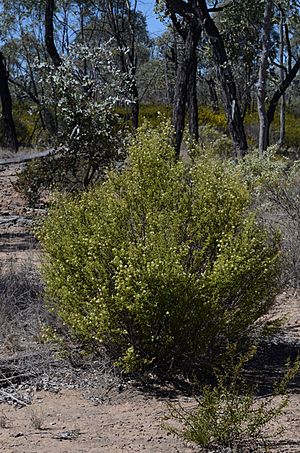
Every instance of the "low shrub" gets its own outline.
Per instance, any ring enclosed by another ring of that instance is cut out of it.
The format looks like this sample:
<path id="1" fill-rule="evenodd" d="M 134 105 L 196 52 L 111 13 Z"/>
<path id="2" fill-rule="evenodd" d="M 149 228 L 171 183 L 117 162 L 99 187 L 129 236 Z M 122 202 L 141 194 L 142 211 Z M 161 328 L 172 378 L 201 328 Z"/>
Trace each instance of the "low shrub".
<path id="1" fill-rule="evenodd" d="M 227 121 L 226 116 L 224 112 L 216 112 L 214 111 L 210 108 L 206 106 L 201 106 L 198 110 L 198 115 L 199 125 L 207 125 L 212 127 L 217 128 L 223 131 L 227 131 Z"/>
<path id="2" fill-rule="evenodd" d="M 271 146 L 266 152 L 263 158 L 260 157 L 258 151 L 253 151 L 247 155 L 239 163 L 237 167 L 252 194 L 253 200 L 253 204 L 258 207 L 261 219 L 272 228 L 280 229 L 281 233 L 281 240 L 282 260 L 284 260 L 284 267 L 282 275 L 284 284 L 288 284 L 294 287 L 299 287 L 300 281 L 300 214 L 299 206 L 300 194 L 300 174 L 299 161 L 294 161 L 282 156 L 278 152 L 278 146 Z"/>
<path id="3" fill-rule="evenodd" d="M 166 426 L 167 430 L 186 440 L 193 442 L 201 446 L 206 451 L 228 451 L 232 452 L 249 451 L 266 451 L 266 444 L 267 436 L 266 429 L 271 422 L 282 414 L 288 402 L 288 398 L 286 394 L 287 385 L 294 379 L 299 370 L 299 356 L 291 366 L 290 362 L 282 379 L 274 387 L 274 395 L 261 399 L 256 398 L 256 388 L 246 383 L 243 377 L 243 367 L 252 359 L 255 352 L 255 347 L 239 357 L 234 347 L 228 355 L 228 362 L 221 372 L 216 370 L 216 386 L 208 385 L 203 388 L 200 397 L 195 397 L 196 407 L 192 408 L 187 408 L 177 404 L 170 404 L 170 419 L 179 421 L 179 427 L 175 427 L 170 424 Z"/>
<path id="4" fill-rule="evenodd" d="M 269 188 L 278 186 L 285 177 L 287 176 L 290 165 L 290 161 L 286 158 L 283 157 L 278 154 L 278 147 L 273 145 L 265 151 L 263 158 L 261 158 L 257 149 L 249 151 L 243 159 L 239 161 L 238 168 L 241 172 L 243 178 L 252 194 L 260 195 L 266 192 Z"/>
<path id="5" fill-rule="evenodd" d="M 282 233 L 282 247 L 286 260 L 284 272 L 285 282 L 294 287 L 300 287 L 300 196 L 300 173 L 299 162 L 295 162 L 285 173 L 281 178 L 276 185 L 270 185 L 267 190 L 265 196 L 268 206 L 268 213 L 272 223 L 279 227 Z"/>
<path id="6" fill-rule="evenodd" d="M 190 147 L 189 154 L 191 158 L 195 161 L 204 154 L 208 154 L 208 153 L 212 156 L 219 157 L 223 159 L 227 159 L 232 157 L 233 153 L 233 146 L 231 138 L 223 132 L 216 128 L 209 125 L 204 125 L 199 127 L 199 143 L 194 144 Z"/>
<path id="7" fill-rule="evenodd" d="M 171 131 L 165 124 L 154 130 L 145 124 L 140 129 L 129 150 L 129 165 L 121 172 L 111 171 L 102 184 L 77 197 L 59 196 L 37 233 L 45 254 L 44 276 L 48 294 L 54 309 L 74 334 L 92 348 L 104 345 L 126 371 L 151 367 L 179 369 L 201 363 L 212 366 L 229 342 L 238 342 L 245 338 L 258 318 L 270 308 L 278 286 L 278 240 L 258 224 L 253 213 L 249 212 L 250 195 L 234 167 L 210 157 L 204 157 L 190 168 L 177 161 L 169 139 Z"/>

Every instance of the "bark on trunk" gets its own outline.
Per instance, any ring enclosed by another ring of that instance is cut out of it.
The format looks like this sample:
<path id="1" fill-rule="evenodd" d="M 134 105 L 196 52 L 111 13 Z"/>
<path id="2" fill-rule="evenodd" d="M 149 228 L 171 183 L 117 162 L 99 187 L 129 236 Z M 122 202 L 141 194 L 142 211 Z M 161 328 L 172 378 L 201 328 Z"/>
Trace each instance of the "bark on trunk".
<path id="1" fill-rule="evenodd" d="M 245 153 L 247 149 L 247 142 L 243 124 L 243 122 L 237 97 L 236 87 L 233 75 L 226 52 L 223 40 L 214 22 L 210 16 L 205 0 L 199 0 L 198 3 L 199 14 L 203 28 L 205 31 L 213 51 L 213 57 L 215 61 L 217 70 L 217 74 L 221 84 L 224 98 L 225 108 L 227 116 L 229 128 L 232 137 L 234 148 L 234 157 L 242 157 Z"/>
<path id="2" fill-rule="evenodd" d="M 285 77 L 284 68 L 284 23 L 285 19 L 284 12 L 282 8 L 280 8 L 280 44 L 279 53 L 280 75 L 280 82 L 283 83 Z M 280 134 L 278 144 L 281 147 L 283 147 L 285 139 L 285 122 L 286 100 L 285 92 L 282 96 L 280 106 Z"/>
<path id="3" fill-rule="evenodd" d="M 5 60 L 4 55 L 0 51 L 0 94 L 2 106 L 2 115 L 4 126 L 4 146 L 16 151 L 18 150 L 18 143 L 17 139 L 15 126 L 12 113 L 12 102 L 8 84 L 8 74 Z"/>
<path id="4" fill-rule="evenodd" d="M 53 23 L 55 4 L 55 0 L 46 0 L 45 15 L 45 43 L 47 51 L 52 60 L 55 67 L 59 67 L 62 62 L 56 47 L 54 39 L 54 27 Z"/>
<path id="5" fill-rule="evenodd" d="M 138 90 L 136 84 L 135 77 L 134 80 L 132 82 L 132 93 L 133 101 L 131 107 L 132 125 L 134 129 L 137 129 L 139 124 L 139 95 Z"/>
<path id="6" fill-rule="evenodd" d="M 192 66 L 191 71 L 188 82 L 188 94 L 187 99 L 188 103 L 189 123 L 189 132 L 190 136 L 196 143 L 199 139 L 198 116 L 198 112 L 197 89 L 197 61 L 196 46 L 193 50 L 192 62 Z"/>
<path id="7" fill-rule="evenodd" d="M 218 112 L 219 110 L 219 105 L 217 93 L 216 89 L 216 85 L 214 79 L 211 77 L 209 77 L 205 79 L 205 80 L 208 86 L 210 96 L 211 106 L 214 112 Z"/>
<path id="8" fill-rule="evenodd" d="M 283 82 L 282 82 L 274 93 L 270 101 L 269 106 L 267 113 L 268 126 L 267 129 L 267 143 L 269 144 L 270 127 L 272 122 L 273 122 L 275 113 L 278 103 L 280 99 L 285 93 L 288 88 L 296 76 L 300 68 L 300 57 L 298 59 L 292 68 L 288 73 L 285 78 Z"/>
<path id="9" fill-rule="evenodd" d="M 271 18 L 272 20 L 273 0 L 266 0 L 265 6 L 262 35 L 262 50 L 260 60 L 258 85 L 257 100 L 258 111 L 259 117 L 259 153 L 261 157 L 262 157 L 268 145 L 268 132 L 269 128 L 266 107 L 265 103 L 266 95 L 267 69 L 270 44 Z"/>
<path id="10" fill-rule="evenodd" d="M 175 130 L 174 135 L 174 145 L 177 157 L 179 157 L 185 122 L 186 106 L 187 101 L 189 98 L 189 107 L 191 110 L 190 132 L 198 141 L 198 114 L 197 109 L 196 84 L 196 71 L 197 65 L 196 48 L 201 32 L 199 25 L 195 22 L 194 24 L 190 24 L 185 38 L 184 47 L 184 54 L 178 65 L 176 79 L 174 94 L 173 115 L 173 125 Z M 188 99 L 189 87 L 192 91 Z"/>
<path id="11" fill-rule="evenodd" d="M 285 122 L 286 114 L 285 116 L 286 110 L 286 98 L 285 94 L 284 94 L 281 99 L 280 112 L 280 134 L 278 144 L 281 148 L 282 147 L 284 146 L 285 138 Z"/>

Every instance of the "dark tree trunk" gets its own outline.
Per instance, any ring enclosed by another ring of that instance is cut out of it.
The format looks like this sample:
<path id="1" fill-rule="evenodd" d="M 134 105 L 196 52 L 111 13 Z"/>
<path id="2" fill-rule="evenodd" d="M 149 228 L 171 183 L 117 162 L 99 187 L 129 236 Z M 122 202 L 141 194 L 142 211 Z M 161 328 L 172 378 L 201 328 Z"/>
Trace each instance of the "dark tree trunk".
<path id="1" fill-rule="evenodd" d="M 55 4 L 55 0 L 46 0 L 45 15 L 45 43 L 47 51 L 52 60 L 55 67 L 59 67 L 61 64 L 61 59 L 57 50 L 54 39 L 54 27 L 53 23 L 54 15 Z"/>
<path id="2" fill-rule="evenodd" d="M 132 88 L 132 93 L 133 101 L 131 106 L 132 124 L 133 128 L 136 129 L 138 128 L 139 122 L 139 95 L 138 90 L 136 84 L 135 77 L 133 81 L 132 80 L 132 85 L 131 90 Z"/>
<path id="3" fill-rule="evenodd" d="M 285 93 L 288 88 L 296 76 L 300 68 L 300 59 L 299 57 L 294 65 L 288 73 L 283 82 L 282 82 L 274 93 L 270 101 L 269 106 L 267 113 L 267 142 L 269 145 L 270 128 L 272 121 L 273 123 L 275 113 L 278 103 L 280 99 Z"/>
<path id="4" fill-rule="evenodd" d="M 198 8 L 202 26 L 207 35 L 211 45 L 217 70 L 217 75 L 220 81 L 222 87 L 229 128 L 233 140 L 235 155 L 235 157 L 240 157 L 244 155 L 247 149 L 247 142 L 239 106 L 234 78 L 233 75 L 226 52 L 223 40 L 214 22 L 210 16 L 205 0 L 198 0 Z"/>
<path id="5" fill-rule="evenodd" d="M 219 110 L 219 105 L 217 93 L 216 89 L 216 85 L 214 79 L 211 77 L 209 77 L 205 79 L 205 80 L 208 86 L 210 97 L 211 102 L 211 106 L 214 112 L 218 112 Z"/>
<path id="6" fill-rule="evenodd" d="M 188 82 L 188 94 L 187 99 L 188 103 L 189 123 L 189 132 L 190 136 L 193 140 L 198 141 L 199 139 L 198 115 L 198 111 L 197 88 L 197 60 L 196 49 L 195 47 L 194 52 L 192 59 L 192 67 Z"/>
<path id="7" fill-rule="evenodd" d="M 188 63 L 184 57 L 182 61 L 178 66 L 175 87 L 174 92 L 173 115 L 174 137 L 174 145 L 177 157 L 179 157 L 180 152 L 180 148 L 182 140 L 185 120 L 186 106 L 187 94 L 188 78 L 188 74 L 187 69 Z"/>
<path id="8" fill-rule="evenodd" d="M 196 49 L 201 31 L 199 25 L 196 21 L 190 24 L 184 40 L 184 53 L 181 60 L 178 65 L 177 70 L 174 94 L 173 113 L 173 125 L 175 130 L 174 135 L 174 145 L 177 157 L 179 157 L 185 122 L 186 108 L 187 101 L 189 102 L 190 114 L 190 133 L 198 141 L 198 119 L 196 85 L 196 78 L 197 62 Z M 189 88 L 192 90 L 189 96 L 188 95 Z"/>
<path id="9" fill-rule="evenodd" d="M 16 151 L 18 150 L 18 143 L 17 139 L 15 126 L 12 113 L 12 102 L 8 84 L 8 74 L 5 60 L 4 55 L 0 51 L 0 94 L 2 106 L 2 115 L 4 126 L 4 146 Z"/>

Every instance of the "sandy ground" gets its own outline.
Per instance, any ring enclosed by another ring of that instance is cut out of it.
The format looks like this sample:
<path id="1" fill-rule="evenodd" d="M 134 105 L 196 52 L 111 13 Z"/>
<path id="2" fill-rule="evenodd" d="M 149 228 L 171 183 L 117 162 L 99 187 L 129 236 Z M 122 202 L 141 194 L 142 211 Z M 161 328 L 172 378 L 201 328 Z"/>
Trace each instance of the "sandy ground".
<path id="1" fill-rule="evenodd" d="M 170 398 L 147 394 L 139 390 L 127 389 L 114 395 L 102 404 L 95 405 L 92 401 L 85 398 L 81 390 L 74 390 L 63 389 L 57 393 L 41 391 L 34 391 L 32 404 L 21 408 L 6 404 L 0 404 L 0 451 L 12 453 L 93 452 L 109 453 L 118 452 L 187 452 L 200 451 L 195 447 L 184 443 L 162 428 L 163 418 L 168 413 L 167 404 Z M 14 259 L 21 263 L 29 259 L 39 262 L 38 245 L 31 234 L 32 220 L 41 213 L 37 210 L 30 209 L 13 188 L 12 183 L 21 164 L 12 164 L 0 167 L 0 265 L 5 265 Z M 297 381 L 290 394 L 289 404 L 284 413 L 270 428 L 270 433 L 275 432 L 282 424 L 286 430 L 275 437 L 268 451 L 285 452 L 300 452 L 300 409 L 299 386 Z M 284 328 L 279 333 L 280 340 L 292 345 L 293 354 L 300 339 L 300 296 L 293 291 L 287 291 L 278 298 L 278 302 L 272 313 L 273 318 L 285 316 Z M 179 400 L 185 404 L 192 404 L 192 400 L 180 395 Z"/>
<path id="2" fill-rule="evenodd" d="M 2 410 L 7 418 L 7 428 L 0 431 L 1 451 L 30 453 L 37 452 L 49 453 L 56 452 L 101 452 L 105 453 L 116 452 L 149 452 L 153 453 L 166 452 L 192 452 L 196 450 L 186 445 L 162 429 L 162 418 L 166 411 L 165 403 L 155 398 L 148 398 L 141 395 L 128 395 L 120 401 L 96 406 L 82 397 L 78 391 L 65 391 L 54 394 L 47 392 L 37 392 L 33 402 L 30 406 L 20 409 L 7 406 Z M 41 429 L 36 427 L 41 421 Z"/>

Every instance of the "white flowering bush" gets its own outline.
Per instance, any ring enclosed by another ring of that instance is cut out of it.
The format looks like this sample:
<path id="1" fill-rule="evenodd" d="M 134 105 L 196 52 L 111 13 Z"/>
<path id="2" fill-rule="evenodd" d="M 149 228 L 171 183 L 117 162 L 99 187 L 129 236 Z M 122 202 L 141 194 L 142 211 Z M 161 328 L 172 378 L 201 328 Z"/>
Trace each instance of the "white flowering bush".
<path id="1" fill-rule="evenodd" d="M 103 344 L 127 371 L 152 366 L 177 369 L 198 364 L 213 366 L 229 343 L 242 341 L 258 318 L 269 309 L 277 289 L 278 241 L 256 222 L 254 214 L 248 211 L 250 196 L 237 174 L 218 159 L 203 157 L 191 169 L 176 160 L 170 141 L 171 128 L 163 125 L 153 130 L 145 123 L 130 146 L 128 167 L 121 172 L 112 171 L 103 183 L 76 198 L 60 197 L 52 208 L 38 233 L 45 255 L 44 275 L 48 294 L 55 310 L 74 335 L 93 348 Z"/>
<path id="2" fill-rule="evenodd" d="M 49 111 L 54 113 L 57 120 L 57 134 L 52 138 L 55 147 L 58 151 L 44 161 L 32 164 L 19 178 L 19 186 L 29 193 L 39 190 L 31 185 L 31 180 L 40 181 L 40 186 L 48 186 L 54 183 L 58 186 L 71 189 L 83 188 L 99 179 L 103 174 L 104 167 L 124 159 L 126 135 L 116 110 L 117 106 L 129 102 L 127 98 L 128 82 L 113 62 L 113 56 L 108 44 L 105 46 L 92 48 L 78 44 L 71 46 L 69 54 L 64 56 L 61 66 L 57 68 L 45 63 L 39 64 L 37 68 L 40 75 L 40 82 L 43 86 L 44 94 L 43 105 Z"/>

